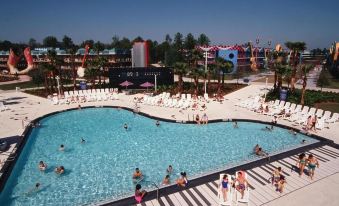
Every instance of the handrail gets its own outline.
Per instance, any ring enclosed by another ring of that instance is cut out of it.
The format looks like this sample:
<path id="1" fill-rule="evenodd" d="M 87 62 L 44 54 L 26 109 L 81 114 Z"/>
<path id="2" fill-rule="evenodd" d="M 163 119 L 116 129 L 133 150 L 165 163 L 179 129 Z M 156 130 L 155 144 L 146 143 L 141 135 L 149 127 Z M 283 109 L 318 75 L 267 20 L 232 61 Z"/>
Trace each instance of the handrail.
<path id="1" fill-rule="evenodd" d="M 159 200 L 159 189 L 160 189 L 158 185 L 154 182 L 149 180 L 148 180 L 144 182 L 149 182 L 153 184 L 157 189 L 157 200 Z"/>

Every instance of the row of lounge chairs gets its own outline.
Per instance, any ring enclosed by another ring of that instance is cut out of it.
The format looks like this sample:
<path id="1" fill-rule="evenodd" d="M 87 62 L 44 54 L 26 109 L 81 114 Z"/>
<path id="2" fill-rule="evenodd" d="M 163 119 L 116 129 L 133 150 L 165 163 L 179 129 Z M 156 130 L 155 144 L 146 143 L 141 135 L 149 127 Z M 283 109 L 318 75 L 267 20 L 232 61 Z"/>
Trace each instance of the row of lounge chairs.
<path id="1" fill-rule="evenodd" d="M 153 96 L 145 95 L 143 101 L 144 104 L 149 105 L 164 107 L 177 108 L 186 109 L 192 107 L 192 109 L 199 109 L 198 106 L 207 107 L 202 105 L 209 102 L 209 99 L 207 95 L 204 97 L 198 96 L 197 98 L 193 98 L 191 94 L 178 94 L 174 96 L 171 96 L 170 93 L 168 93 L 164 92 L 156 96 Z M 202 111 L 206 108 L 201 108 Z"/>
<path id="2" fill-rule="evenodd" d="M 277 100 L 266 103 L 260 96 L 257 96 L 251 100 L 245 100 L 236 104 L 236 106 L 246 108 L 252 111 L 271 116 L 276 116 L 292 122 L 297 125 L 301 125 L 306 126 L 307 124 L 307 120 L 309 116 L 316 116 L 317 120 L 316 129 L 320 130 L 324 128 L 326 123 L 328 127 L 330 123 L 336 123 L 339 119 L 339 113 L 331 113 L 330 111 L 326 111 L 312 107 L 304 106 L 293 103 L 282 101 Z"/>
<path id="3" fill-rule="evenodd" d="M 55 94 L 51 97 L 52 96 L 48 97 L 52 102 L 54 105 L 61 104 L 80 103 L 89 102 L 104 101 L 113 100 L 117 100 L 119 99 L 118 90 L 117 88 L 106 88 L 104 89 L 83 90 L 69 91 L 65 91 L 63 96 L 59 97 Z"/>

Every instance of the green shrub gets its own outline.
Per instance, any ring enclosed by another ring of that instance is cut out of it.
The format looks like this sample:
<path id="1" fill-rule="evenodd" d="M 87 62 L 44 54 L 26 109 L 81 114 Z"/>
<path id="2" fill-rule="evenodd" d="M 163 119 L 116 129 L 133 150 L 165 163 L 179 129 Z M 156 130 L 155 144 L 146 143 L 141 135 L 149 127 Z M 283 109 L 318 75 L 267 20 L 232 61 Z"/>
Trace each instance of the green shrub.
<path id="1" fill-rule="evenodd" d="M 339 94 L 337 93 L 331 92 L 327 92 L 311 90 L 306 90 L 305 95 L 305 105 L 308 106 L 313 106 L 317 103 L 326 102 L 334 102 L 339 103 Z M 292 103 L 300 104 L 301 96 L 301 91 L 300 89 L 296 89 L 294 93 L 291 93 L 289 90 L 287 96 L 287 101 L 291 102 Z M 271 90 L 266 96 L 266 101 L 269 101 L 279 99 L 280 95 L 279 91 L 275 91 Z"/>

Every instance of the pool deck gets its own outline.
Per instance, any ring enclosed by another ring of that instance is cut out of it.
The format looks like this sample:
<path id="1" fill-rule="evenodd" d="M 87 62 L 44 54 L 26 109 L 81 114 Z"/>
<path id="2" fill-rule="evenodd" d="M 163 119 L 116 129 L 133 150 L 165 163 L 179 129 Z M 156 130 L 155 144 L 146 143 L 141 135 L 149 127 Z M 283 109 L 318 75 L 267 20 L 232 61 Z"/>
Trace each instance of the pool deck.
<path id="1" fill-rule="evenodd" d="M 23 132 L 22 121 L 25 117 L 32 120 L 50 113 L 73 108 L 77 108 L 78 104 L 62 105 L 52 105 L 50 101 L 46 99 L 20 92 L 10 91 L 6 92 L 0 91 L 0 101 L 6 101 L 6 105 L 10 110 L 0 112 L 0 138 L 7 138 L 11 144 L 10 150 L 5 153 L 0 153 L 0 158 L 1 162 L 7 159 L 8 155 L 15 146 L 16 142 L 20 139 Z M 253 84 L 225 96 L 225 100 L 222 104 L 212 101 L 207 104 L 207 112 L 199 111 L 185 110 L 181 112 L 176 108 L 171 108 L 161 107 L 139 104 L 141 112 L 157 117 L 171 120 L 184 121 L 193 120 L 193 115 L 207 113 L 209 120 L 218 119 L 248 119 L 269 122 L 273 119 L 265 115 L 259 115 L 246 109 L 234 106 L 234 104 L 240 101 L 264 92 L 264 85 L 260 84 Z M 290 205 L 299 205 L 305 203 L 309 205 L 338 205 L 339 201 L 334 191 L 339 190 L 339 165 L 336 160 L 337 164 L 333 164 L 333 174 L 326 176 L 320 180 L 307 185 L 285 195 L 263 204 L 268 205 L 286 205 L 287 201 Z M 97 102 L 81 103 L 81 107 L 92 106 L 113 106 L 134 108 L 133 98 L 141 95 L 129 95 L 119 94 L 119 100 L 113 100 Z M 339 145 L 339 121 L 330 125 L 330 127 L 317 132 L 317 135 L 321 136 L 333 141 Z M 284 120 L 278 120 L 278 123 L 299 129 L 302 127 L 292 125 L 292 123 Z M 316 197 L 311 200 L 305 198 Z"/>

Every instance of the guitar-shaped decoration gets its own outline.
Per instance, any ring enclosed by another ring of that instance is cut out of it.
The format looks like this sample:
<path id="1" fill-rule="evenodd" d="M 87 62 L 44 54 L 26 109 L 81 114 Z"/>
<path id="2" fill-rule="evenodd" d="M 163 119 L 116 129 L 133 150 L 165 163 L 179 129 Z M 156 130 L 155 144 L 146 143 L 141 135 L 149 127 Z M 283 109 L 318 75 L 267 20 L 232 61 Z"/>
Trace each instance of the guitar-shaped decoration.
<path id="1" fill-rule="evenodd" d="M 27 63 L 27 67 L 23 70 L 19 71 L 16 67 L 18 62 L 20 59 L 20 57 L 16 56 L 13 50 L 11 48 L 10 50 L 9 59 L 8 57 L 7 65 L 9 69 L 10 73 L 10 74 L 14 74 L 21 75 L 26 74 L 31 70 L 33 69 L 33 59 L 31 55 L 31 51 L 29 47 L 26 47 L 24 51 L 24 55 Z"/>
<path id="2" fill-rule="evenodd" d="M 257 59 L 255 55 L 254 57 L 253 47 L 251 43 L 248 45 L 250 45 L 251 55 L 250 60 L 251 64 L 251 68 L 253 71 L 257 71 L 258 70 Z"/>

